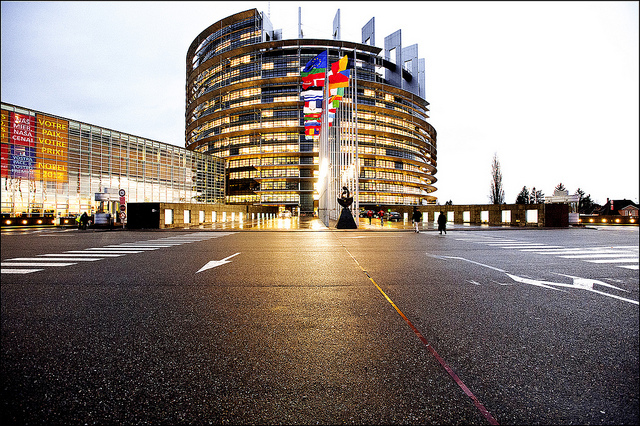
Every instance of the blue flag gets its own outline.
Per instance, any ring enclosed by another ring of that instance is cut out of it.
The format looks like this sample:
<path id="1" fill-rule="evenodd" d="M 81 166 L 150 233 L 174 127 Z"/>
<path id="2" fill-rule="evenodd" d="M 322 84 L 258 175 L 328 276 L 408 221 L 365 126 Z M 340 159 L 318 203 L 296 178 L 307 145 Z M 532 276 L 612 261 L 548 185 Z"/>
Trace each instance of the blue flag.
<path id="1" fill-rule="evenodd" d="M 302 71 L 302 72 L 307 73 L 314 69 L 322 69 L 322 73 L 327 67 L 327 50 L 315 56 L 311 61 L 310 60 Z"/>

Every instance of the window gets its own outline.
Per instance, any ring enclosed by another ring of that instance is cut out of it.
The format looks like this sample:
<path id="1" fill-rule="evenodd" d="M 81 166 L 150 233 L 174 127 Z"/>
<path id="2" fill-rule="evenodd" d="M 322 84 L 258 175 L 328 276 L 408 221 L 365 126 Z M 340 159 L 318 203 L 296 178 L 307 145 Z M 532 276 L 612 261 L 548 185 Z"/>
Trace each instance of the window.
<path id="1" fill-rule="evenodd" d="M 165 209 L 164 211 L 165 213 L 164 225 L 169 225 L 173 224 L 173 210 L 171 209 Z"/>

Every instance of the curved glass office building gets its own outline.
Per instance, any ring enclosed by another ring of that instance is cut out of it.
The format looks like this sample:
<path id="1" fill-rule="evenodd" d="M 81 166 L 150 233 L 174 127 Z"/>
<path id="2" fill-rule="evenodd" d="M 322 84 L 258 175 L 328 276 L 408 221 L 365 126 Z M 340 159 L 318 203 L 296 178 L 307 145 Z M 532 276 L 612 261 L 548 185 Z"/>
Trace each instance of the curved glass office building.
<path id="1" fill-rule="evenodd" d="M 274 30 L 269 18 L 255 8 L 225 18 L 213 24 L 198 35 L 189 48 L 186 59 L 186 148 L 225 159 L 227 163 L 226 202 L 232 204 L 279 205 L 303 214 L 312 213 L 318 196 L 319 152 L 317 139 L 308 140 L 305 136 L 303 110 L 301 69 L 320 52 L 327 51 L 329 65 L 347 55 L 352 74 L 351 91 L 344 96 L 343 103 L 356 111 L 358 202 L 360 207 L 421 205 L 435 203 L 436 145 L 436 131 L 428 122 L 429 104 L 425 99 L 424 59 L 418 59 L 418 45 L 402 47 L 400 30 L 384 38 L 384 48 L 375 47 L 375 21 L 373 17 L 362 29 L 362 43 L 340 40 L 339 10 L 334 21 L 332 39 L 304 39 L 299 29 L 299 38 L 283 40 L 281 30 Z"/>

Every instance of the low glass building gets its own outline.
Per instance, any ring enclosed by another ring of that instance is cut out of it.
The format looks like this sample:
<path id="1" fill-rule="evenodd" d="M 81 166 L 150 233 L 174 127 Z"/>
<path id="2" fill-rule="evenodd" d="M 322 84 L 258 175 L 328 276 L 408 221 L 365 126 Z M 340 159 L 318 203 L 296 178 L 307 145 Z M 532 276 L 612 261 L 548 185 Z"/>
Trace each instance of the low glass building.
<path id="1" fill-rule="evenodd" d="M 3 217 L 42 217 L 50 220 L 59 217 L 70 217 L 81 213 L 108 212 L 116 216 L 119 211 L 119 190 L 124 190 L 126 202 L 203 203 L 224 203 L 225 193 L 224 175 L 225 167 L 224 160 L 176 146 L 13 105 L 1 103 L 1 208 Z"/>
<path id="2" fill-rule="evenodd" d="M 361 43 L 340 40 L 340 11 L 333 22 L 333 39 L 304 39 L 300 29 L 298 38 L 282 40 L 282 30 L 275 30 L 266 14 L 251 9 L 222 19 L 201 32 L 189 47 L 186 59 L 186 145 L 188 149 L 226 159 L 228 183 L 226 201 L 231 204 L 275 205 L 308 214 L 314 212 L 314 202 L 318 197 L 319 151 L 318 142 L 306 140 L 304 128 L 301 70 L 310 60 L 323 51 L 328 52 L 329 64 L 347 55 L 355 89 L 344 97 L 344 104 L 357 106 L 357 145 L 358 205 L 363 206 L 408 206 L 435 203 L 436 145 L 436 131 L 428 122 L 429 104 L 425 99 L 425 62 L 418 58 L 418 45 L 403 47 L 400 30 L 384 38 L 384 49 L 375 46 L 375 22 L 373 18 L 363 27 Z"/>

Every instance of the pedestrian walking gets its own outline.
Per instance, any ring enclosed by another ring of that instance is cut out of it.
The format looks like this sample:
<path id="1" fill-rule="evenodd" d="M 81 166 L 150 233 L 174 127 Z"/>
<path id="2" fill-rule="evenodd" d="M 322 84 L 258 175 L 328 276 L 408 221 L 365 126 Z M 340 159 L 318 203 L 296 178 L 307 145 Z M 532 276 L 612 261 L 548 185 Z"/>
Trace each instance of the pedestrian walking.
<path id="1" fill-rule="evenodd" d="M 82 224 L 82 229 L 85 230 L 87 229 L 87 225 L 89 220 L 88 216 L 86 212 L 84 212 L 80 218 L 81 226 Z"/>
<path id="2" fill-rule="evenodd" d="M 378 213 L 378 214 L 380 218 L 381 227 L 382 225 L 383 227 L 384 222 L 383 224 L 384 218 L 384 211 L 382 208 Z"/>
<path id="3" fill-rule="evenodd" d="M 367 216 L 369 220 L 369 224 L 371 225 L 373 213 L 373 211 L 369 209 L 367 212 Z"/>
<path id="4" fill-rule="evenodd" d="M 439 216 L 437 220 L 438 224 L 438 228 L 440 232 L 441 236 L 442 234 L 443 230 L 446 236 L 446 224 L 447 220 L 443 212 L 441 211 Z"/>
<path id="5" fill-rule="evenodd" d="M 422 220 L 422 214 L 414 205 L 412 218 L 414 226 L 414 231 L 419 234 L 419 224 Z"/>

